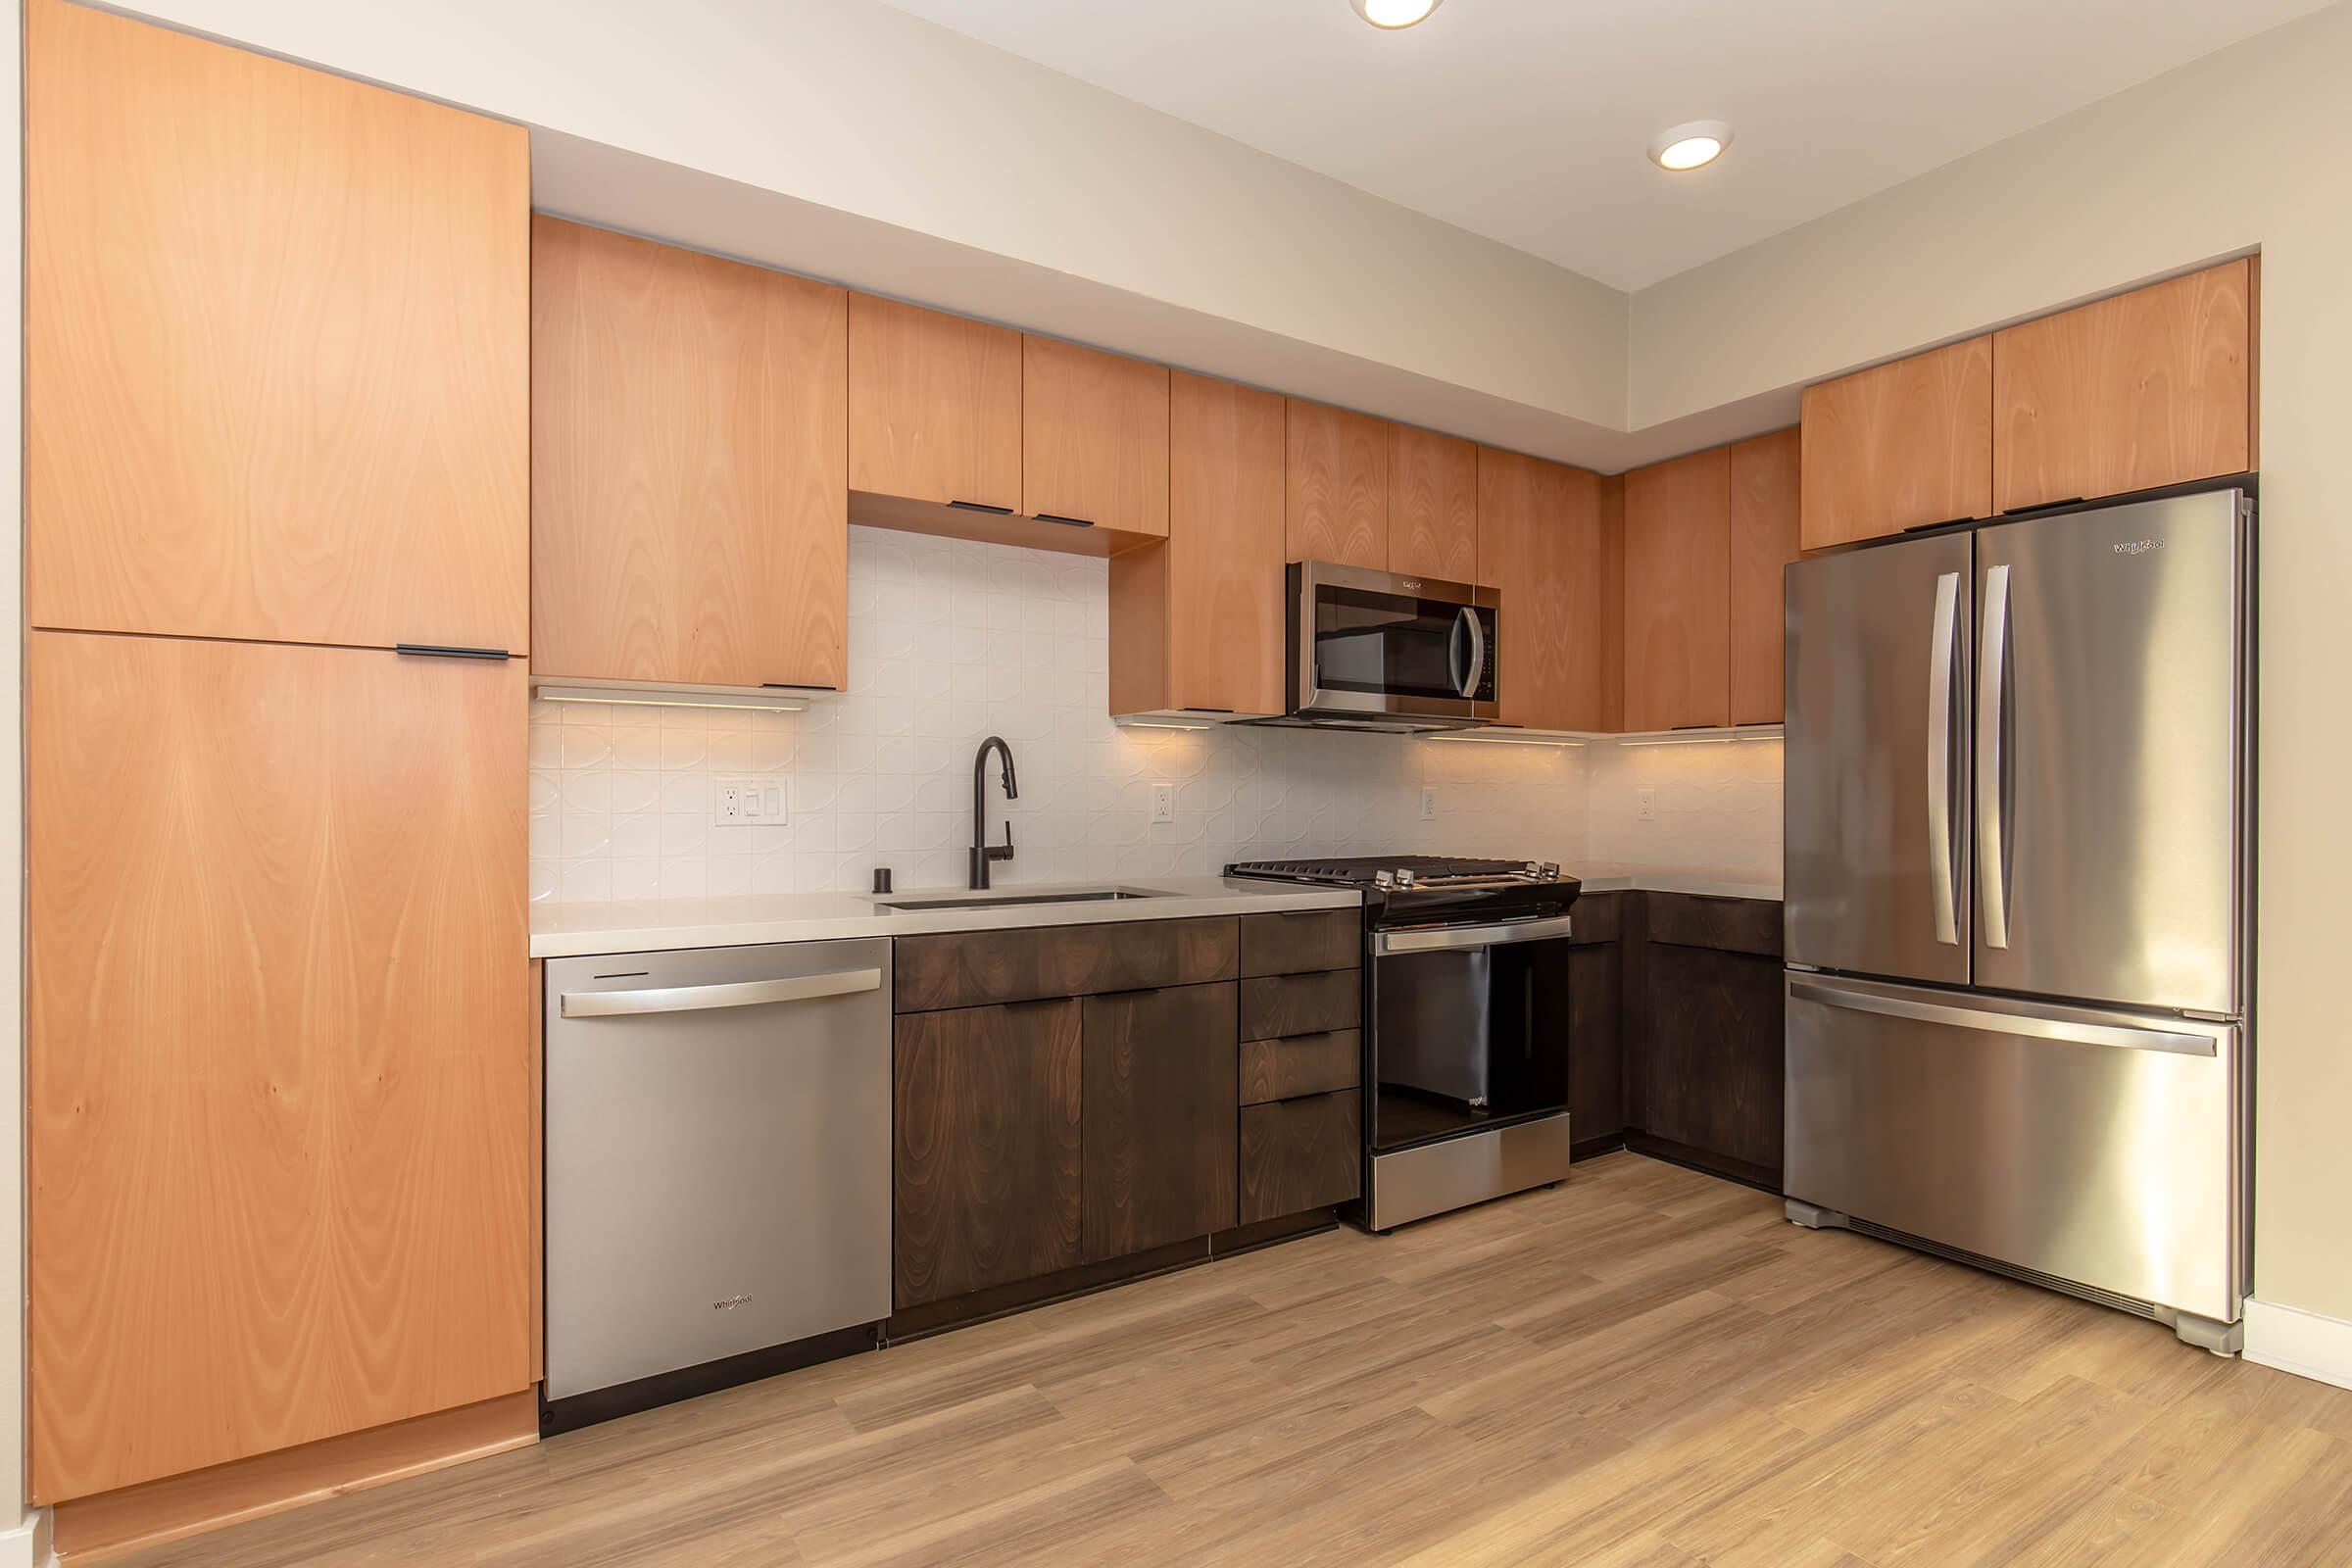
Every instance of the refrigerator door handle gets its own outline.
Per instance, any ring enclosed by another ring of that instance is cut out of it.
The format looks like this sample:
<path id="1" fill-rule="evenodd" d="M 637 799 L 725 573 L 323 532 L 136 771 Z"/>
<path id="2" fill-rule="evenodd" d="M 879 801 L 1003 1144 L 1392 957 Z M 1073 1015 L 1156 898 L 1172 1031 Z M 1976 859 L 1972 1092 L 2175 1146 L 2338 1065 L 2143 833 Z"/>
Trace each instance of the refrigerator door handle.
<path id="1" fill-rule="evenodd" d="M 1929 866 L 1936 942 L 1948 945 L 1959 944 L 1955 888 L 1952 796 L 1951 707 L 1957 629 L 1959 573 L 1947 572 L 1937 576 L 1932 634 L 1927 747 Z"/>
<path id="2" fill-rule="evenodd" d="M 1787 981 L 1789 998 L 1854 1010 L 1906 1019 L 2054 1041 L 2206 1057 L 2217 1055 L 2217 1043 L 2209 1036 L 1993 1010 L 1855 990 L 1792 976 Z"/>
<path id="3" fill-rule="evenodd" d="M 1976 762 L 1976 808 L 1979 860 L 1979 903 L 1984 946 L 2002 950 L 2009 946 L 2008 898 L 2006 876 L 2004 790 L 2008 760 L 2004 755 L 2003 736 L 2006 723 L 2006 669 L 2008 646 L 2009 567 L 2005 563 L 1987 568 L 1980 648 Z"/>

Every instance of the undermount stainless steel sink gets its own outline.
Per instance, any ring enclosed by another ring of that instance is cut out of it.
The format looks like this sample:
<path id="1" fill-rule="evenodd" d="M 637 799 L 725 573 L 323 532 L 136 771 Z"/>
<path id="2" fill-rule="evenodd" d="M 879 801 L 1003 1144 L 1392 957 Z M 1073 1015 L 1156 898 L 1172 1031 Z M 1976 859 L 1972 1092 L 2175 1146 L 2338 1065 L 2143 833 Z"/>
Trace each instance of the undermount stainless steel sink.
<path id="1" fill-rule="evenodd" d="M 977 909 L 1004 906 L 1054 904 L 1070 904 L 1152 898 L 1164 896 L 1151 891 L 1120 889 L 1086 889 L 1073 891 L 973 896 L 969 898 L 938 897 L 875 900 L 877 907 L 906 911 Z"/>

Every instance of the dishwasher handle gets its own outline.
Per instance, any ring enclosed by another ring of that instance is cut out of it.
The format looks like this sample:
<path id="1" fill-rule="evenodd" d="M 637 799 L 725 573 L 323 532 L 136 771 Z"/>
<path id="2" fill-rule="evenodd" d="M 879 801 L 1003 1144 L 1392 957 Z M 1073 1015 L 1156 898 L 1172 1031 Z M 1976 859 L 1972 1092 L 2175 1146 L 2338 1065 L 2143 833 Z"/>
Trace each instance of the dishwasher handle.
<path id="1" fill-rule="evenodd" d="M 810 1001 L 880 990 L 883 972 L 877 967 L 814 975 L 725 984 L 602 992 L 564 992 L 559 998 L 559 1013 L 565 1018 L 628 1016 Z"/>

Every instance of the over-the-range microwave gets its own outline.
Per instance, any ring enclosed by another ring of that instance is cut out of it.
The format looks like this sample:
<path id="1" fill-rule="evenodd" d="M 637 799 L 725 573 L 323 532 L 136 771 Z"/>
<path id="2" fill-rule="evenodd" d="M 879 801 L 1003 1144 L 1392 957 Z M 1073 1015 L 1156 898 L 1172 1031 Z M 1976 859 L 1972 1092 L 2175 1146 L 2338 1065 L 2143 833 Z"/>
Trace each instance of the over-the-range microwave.
<path id="1" fill-rule="evenodd" d="M 1498 593 L 1474 585 L 1318 562 L 1300 562 L 1288 565 L 1289 711 L 1273 723 L 1402 732 L 1470 727 L 1494 722 L 1496 717 Z"/>

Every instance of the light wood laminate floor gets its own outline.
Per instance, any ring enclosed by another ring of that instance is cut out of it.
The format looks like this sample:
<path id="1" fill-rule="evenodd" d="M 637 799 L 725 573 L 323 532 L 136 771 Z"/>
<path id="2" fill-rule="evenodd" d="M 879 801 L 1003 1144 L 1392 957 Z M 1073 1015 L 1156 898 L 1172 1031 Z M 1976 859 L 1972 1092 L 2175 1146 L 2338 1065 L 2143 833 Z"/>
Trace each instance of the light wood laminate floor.
<path id="1" fill-rule="evenodd" d="M 1371 1239 L 1347 1229 L 583 1431 L 539 1446 L 126 1558 L 138 1568 L 400 1565 L 1273 1564 L 1573 1564 L 1588 1568 L 1888 1568 L 1916 1564 L 2337 1565 L 2352 1562 L 2352 1394 L 2185 1348 L 2163 1327 L 1845 1233 L 1810 1233 L 1786 1224 L 1777 1200 L 1636 1155 L 1580 1164 L 1570 1183 Z"/>

